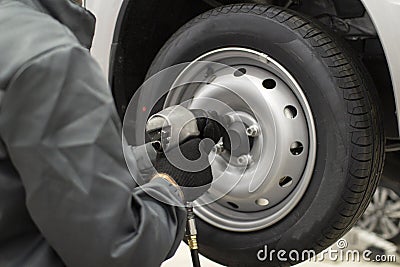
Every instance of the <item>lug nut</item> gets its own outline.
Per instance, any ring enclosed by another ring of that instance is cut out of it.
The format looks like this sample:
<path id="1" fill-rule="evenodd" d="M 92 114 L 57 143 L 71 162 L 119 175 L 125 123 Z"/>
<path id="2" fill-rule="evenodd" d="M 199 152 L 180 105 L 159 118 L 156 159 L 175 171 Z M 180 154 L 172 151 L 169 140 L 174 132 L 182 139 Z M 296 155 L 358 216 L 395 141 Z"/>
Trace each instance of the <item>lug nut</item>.
<path id="1" fill-rule="evenodd" d="M 214 147 L 213 150 L 216 154 L 220 154 L 224 152 L 224 150 L 225 150 L 222 142 L 217 143 Z"/>
<path id="2" fill-rule="evenodd" d="M 252 137 L 256 137 L 260 135 L 261 133 L 260 127 L 257 125 L 252 125 L 246 129 L 246 132 L 247 136 Z"/>
<path id="3" fill-rule="evenodd" d="M 251 162 L 251 156 L 249 155 L 243 155 L 237 158 L 237 163 L 242 166 L 248 166 Z"/>
<path id="4" fill-rule="evenodd" d="M 256 204 L 260 206 L 265 206 L 269 205 L 269 200 L 264 198 L 261 198 L 256 200 Z"/>

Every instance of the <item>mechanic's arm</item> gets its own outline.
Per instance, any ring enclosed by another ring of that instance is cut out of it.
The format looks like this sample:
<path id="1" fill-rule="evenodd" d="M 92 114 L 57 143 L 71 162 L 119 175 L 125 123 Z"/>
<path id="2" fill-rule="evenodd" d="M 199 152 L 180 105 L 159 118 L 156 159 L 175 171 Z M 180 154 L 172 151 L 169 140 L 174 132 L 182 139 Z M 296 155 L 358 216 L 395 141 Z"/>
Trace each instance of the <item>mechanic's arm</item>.
<path id="1" fill-rule="evenodd" d="M 21 68 L 9 85 L 2 102 L 0 113 L 0 134 L 7 147 L 10 156 L 23 181 L 26 191 L 26 201 L 29 212 L 46 240 L 63 260 L 67 266 L 114 266 L 159 266 L 166 258 L 174 253 L 183 236 L 185 216 L 184 208 L 169 206 L 150 197 L 142 189 L 136 188 L 124 160 L 121 142 L 121 129 L 110 91 L 100 69 L 85 49 L 78 47 L 60 47 L 33 60 Z M 177 188 L 164 179 L 155 178 L 144 187 L 151 191 L 160 199 L 173 200 L 179 204 L 182 200 Z"/>

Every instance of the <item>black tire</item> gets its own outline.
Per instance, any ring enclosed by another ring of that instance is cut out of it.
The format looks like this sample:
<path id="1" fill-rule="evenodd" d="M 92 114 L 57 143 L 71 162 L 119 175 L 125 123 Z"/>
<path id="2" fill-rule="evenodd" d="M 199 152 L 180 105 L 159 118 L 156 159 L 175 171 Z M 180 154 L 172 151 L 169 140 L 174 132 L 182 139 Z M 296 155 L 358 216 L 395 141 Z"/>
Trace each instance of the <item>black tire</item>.
<path id="1" fill-rule="evenodd" d="M 328 247 L 351 228 L 367 206 L 379 180 L 381 174 L 384 155 L 384 139 L 375 87 L 360 61 L 353 58 L 352 53 L 340 40 L 324 30 L 314 22 L 294 12 L 273 6 L 245 4 L 220 7 L 201 15 L 182 27 L 166 44 L 153 62 L 149 75 L 176 64 L 191 61 L 205 53 L 218 48 L 235 46 L 249 48 L 268 54 L 290 71 L 304 91 L 313 111 L 317 130 L 317 159 L 312 179 L 304 197 L 292 212 L 279 222 L 265 229 L 256 232 L 242 233 L 225 231 L 198 220 L 200 250 L 203 255 L 221 264 L 231 266 L 273 266 L 290 265 L 278 261 L 274 255 L 273 262 L 260 262 L 257 258 L 257 252 L 267 244 L 268 250 L 295 249 L 299 251 L 311 249 L 318 252 Z"/>

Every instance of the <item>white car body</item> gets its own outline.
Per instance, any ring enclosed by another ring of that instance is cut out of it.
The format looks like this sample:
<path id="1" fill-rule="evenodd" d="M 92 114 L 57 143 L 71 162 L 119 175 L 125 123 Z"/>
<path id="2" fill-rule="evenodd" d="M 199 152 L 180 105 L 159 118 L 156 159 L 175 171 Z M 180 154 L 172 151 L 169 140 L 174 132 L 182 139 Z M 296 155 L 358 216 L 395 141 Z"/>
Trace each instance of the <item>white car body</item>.
<path id="1" fill-rule="evenodd" d="M 399 43 L 400 39 L 400 32 L 397 27 L 400 23 L 400 0 L 361 0 L 369 14 L 374 24 L 385 52 L 386 57 L 391 75 L 396 106 L 396 110 L 400 110 L 400 47 Z M 86 0 L 86 8 L 93 12 L 97 18 L 97 27 L 92 52 L 93 56 L 97 59 L 107 76 L 109 75 L 110 58 L 112 43 L 119 15 L 124 2 L 129 0 L 110 0 L 106 1 L 90 0 Z M 400 113 L 397 111 L 397 119 L 400 123 Z M 397 124 L 400 132 L 400 124 Z"/>

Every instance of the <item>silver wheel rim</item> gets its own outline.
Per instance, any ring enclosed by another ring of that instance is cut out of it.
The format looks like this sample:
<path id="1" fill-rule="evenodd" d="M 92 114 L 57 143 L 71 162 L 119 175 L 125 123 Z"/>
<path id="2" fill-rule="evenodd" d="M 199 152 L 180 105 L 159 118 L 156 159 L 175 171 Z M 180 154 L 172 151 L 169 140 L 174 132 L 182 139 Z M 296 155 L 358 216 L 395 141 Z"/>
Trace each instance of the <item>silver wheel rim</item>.
<path id="1" fill-rule="evenodd" d="M 195 90 L 191 89 L 189 97 L 187 93 L 188 89 L 183 86 L 170 92 L 166 100 L 165 107 L 185 102 L 189 108 L 204 108 L 205 103 L 203 98 L 215 99 L 229 105 L 231 111 L 216 108 L 218 113 L 223 113 L 235 123 L 238 117 L 244 124 L 248 135 L 254 138 L 253 146 L 246 155 L 231 156 L 236 164 L 228 164 L 224 152 L 218 152 L 218 147 L 214 150 L 212 166 L 213 173 L 219 177 L 205 195 L 197 201 L 195 212 L 201 219 L 214 226 L 228 231 L 247 232 L 263 229 L 276 223 L 290 213 L 302 198 L 310 182 L 314 168 L 316 153 L 316 132 L 311 109 L 302 90 L 294 78 L 283 66 L 266 54 L 243 48 L 232 47 L 212 51 L 201 56 L 182 71 L 175 84 L 183 84 L 187 81 L 194 80 L 206 72 L 211 81 L 198 86 Z M 204 72 L 195 65 L 199 62 L 209 62 L 218 63 L 223 67 L 213 68 L 208 67 Z M 254 103 L 250 108 L 237 99 L 238 95 L 250 103 Z M 242 96 L 243 88 L 254 91 L 246 96 Z M 220 192 L 227 192 L 226 194 L 216 197 Z M 261 95 L 264 102 L 259 102 Z"/>
<path id="2" fill-rule="evenodd" d="M 362 228 L 370 232 L 373 232 L 385 239 L 391 239 L 397 236 L 400 232 L 400 199 L 399 195 L 392 190 L 384 187 L 378 187 L 370 203 L 365 212 L 357 224 Z"/>

